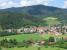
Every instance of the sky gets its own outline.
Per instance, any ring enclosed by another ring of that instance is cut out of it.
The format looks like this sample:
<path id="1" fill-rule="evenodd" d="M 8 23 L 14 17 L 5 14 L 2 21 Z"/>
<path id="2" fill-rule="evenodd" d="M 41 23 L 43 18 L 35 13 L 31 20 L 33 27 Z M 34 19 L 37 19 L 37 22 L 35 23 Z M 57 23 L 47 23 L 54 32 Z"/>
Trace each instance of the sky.
<path id="1" fill-rule="evenodd" d="M 14 7 L 21 7 L 34 5 L 42 4 L 48 6 L 52 6 L 62 8 L 67 8 L 67 0 L 0 0 L 0 9 L 2 9 Z"/>

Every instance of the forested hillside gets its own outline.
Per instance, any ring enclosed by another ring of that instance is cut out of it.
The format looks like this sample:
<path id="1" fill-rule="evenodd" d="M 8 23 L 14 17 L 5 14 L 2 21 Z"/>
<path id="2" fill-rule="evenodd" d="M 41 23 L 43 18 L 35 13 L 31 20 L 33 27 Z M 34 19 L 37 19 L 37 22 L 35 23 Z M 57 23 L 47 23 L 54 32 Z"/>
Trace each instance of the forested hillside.
<path id="1" fill-rule="evenodd" d="M 0 26 L 3 28 L 19 28 L 23 26 L 26 27 L 32 26 L 36 26 L 43 25 L 41 26 L 49 25 L 53 25 L 62 23 L 63 24 L 67 24 L 67 9 L 64 9 L 53 7 L 41 5 L 32 5 L 34 6 L 22 7 L 15 8 L 1 9 L 0 12 Z"/>

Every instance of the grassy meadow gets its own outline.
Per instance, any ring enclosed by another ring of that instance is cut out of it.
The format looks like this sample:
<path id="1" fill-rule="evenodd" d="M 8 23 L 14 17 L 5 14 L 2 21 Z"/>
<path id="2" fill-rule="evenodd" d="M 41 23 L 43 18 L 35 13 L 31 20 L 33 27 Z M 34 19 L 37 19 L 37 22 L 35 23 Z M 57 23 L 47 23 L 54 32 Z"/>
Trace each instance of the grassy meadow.
<path id="1" fill-rule="evenodd" d="M 21 34 L 19 35 L 14 35 L 8 36 L 0 37 L 0 40 L 5 38 L 10 39 L 16 39 L 18 41 L 29 40 L 29 39 L 36 40 L 44 40 L 49 38 L 51 36 L 47 34 L 43 35 L 37 34 Z"/>
<path id="2" fill-rule="evenodd" d="M 48 34 L 42 34 L 44 35 L 38 34 L 20 34 L 18 35 L 14 35 L 1 37 L 0 36 L 0 40 L 7 38 L 8 39 L 15 39 L 19 42 L 25 40 L 30 40 L 28 39 L 37 40 L 41 40 L 50 39 L 48 38 L 52 36 L 57 37 L 63 37 L 61 36 L 66 37 L 67 35 L 62 35 L 56 36 Z M 38 50 L 38 47 L 33 47 L 29 46 L 28 48 L 23 47 L 17 48 L 19 47 L 11 48 L 2 48 L 2 50 Z M 41 50 L 66 50 L 66 49 L 55 47 L 47 47 L 43 46 L 43 48 L 41 45 Z"/>
<path id="3" fill-rule="evenodd" d="M 3 48 L 3 50 L 38 50 L 38 47 L 31 47 L 27 48 L 23 47 L 24 48 L 20 48 L 14 47 L 16 48 L 10 48 L 6 49 L 8 48 Z M 41 47 L 41 49 L 39 50 L 67 50 L 65 49 L 61 48 L 57 48 L 53 47 L 55 48 L 50 47 L 46 48 L 47 47 Z"/>

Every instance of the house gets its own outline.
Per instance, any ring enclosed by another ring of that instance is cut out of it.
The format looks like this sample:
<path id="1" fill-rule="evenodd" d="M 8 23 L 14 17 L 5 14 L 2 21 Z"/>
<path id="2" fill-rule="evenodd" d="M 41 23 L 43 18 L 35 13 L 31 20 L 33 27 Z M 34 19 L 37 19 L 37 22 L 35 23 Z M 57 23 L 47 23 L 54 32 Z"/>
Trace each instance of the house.
<path id="1" fill-rule="evenodd" d="M 25 33 L 30 32 L 30 28 L 24 28 L 24 31 Z"/>
<path id="2" fill-rule="evenodd" d="M 47 29 L 47 27 L 43 27 L 41 26 L 36 28 L 37 32 L 42 34 L 45 33 L 46 33 Z"/>
<path id="3" fill-rule="evenodd" d="M 66 33 L 67 33 L 67 26 L 63 26 L 63 32 Z"/>
<path id="4" fill-rule="evenodd" d="M 24 28 L 23 27 L 18 29 L 17 28 L 17 33 L 23 33 L 24 32 Z"/>
<path id="5" fill-rule="evenodd" d="M 3 31 L 8 32 L 12 32 L 12 29 L 6 29 Z"/>
<path id="6" fill-rule="evenodd" d="M 38 27 L 32 26 L 34 27 L 27 28 L 23 28 L 23 27 L 19 29 L 17 29 L 17 32 L 20 33 L 25 33 L 29 32 L 33 33 L 34 32 L 40 33 L 44 33 L 48 30 L 46 29 L 48 28 L 40 26 Z"/>
<path id="7" fill-rule="evenodd" d="M 32 32 L 30 33 L 36 32 L 36 27 L 25 28 L 23 27 L 18 29 L 17 28 L 17 33 L 23 33 Z"/>
<path id="8" fill-rule="evenodd" d="M 36 27 L 30 27 L 30 32 L 36 32 Z"/>
<path id="9" fill-rule="evenodd" d="M 59 27 L 52 26 L 51 28 L 50 26 L 49 32 L 54 35 L 60 35 L 59 28 Z"/>

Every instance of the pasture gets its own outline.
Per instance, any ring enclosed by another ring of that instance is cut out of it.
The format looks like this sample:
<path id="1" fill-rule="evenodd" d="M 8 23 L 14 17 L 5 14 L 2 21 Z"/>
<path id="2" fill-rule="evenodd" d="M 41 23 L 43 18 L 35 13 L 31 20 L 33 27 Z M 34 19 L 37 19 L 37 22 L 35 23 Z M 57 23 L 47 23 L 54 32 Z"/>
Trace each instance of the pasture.
<path id="1" fill-rule="evenodd" d="M 6 36 L 0 37 L 0 40 L 7 38 L 5 39 L 16 39 L 18 41 L 29 40 L 33 39 L 31 40 L 46 40 L 50 38 L 48 37 L 56 37 L 60 38 L 63 37 L 67 37 L 67 35 L 61 35 L 57 36 L 49 34 L 42 34 L 44 35 L 38 34 L 18 34 L 20 35 L 16 35 Z"/>
<path id="2" fill-rule="evenodd" d="M 23 47 L 24 48 L 20 48 L 14 47 L 16 48 L 2 48 L 2 50 L 38 50 L 38 47 L 31 47 L 27 48 Z M 53 47 L 44 48 L 46 47 L 41 47 L 40 50 L 65 50 L 67 49 L 59 48 L 55 48 L 57 47 L 51 48 Z"/>
<path id="3" fill-rule="evenodd" d="M 47 34 L 43 35 L 37 34 L 21 34 L 19 35 L 14 35 L 8 36 L 0 37 L 0 41 L 2 39 L 8 38 L 6 39 L 16 39 L 17 41 L 30 40 L 30 39 L 35 40 L 44 40 L 49 38 L 51 36 Z"/>
<path id="4" fill-rule="evenodd" d="M 0 40 L 5 39 L 5 38 L 9 40 L 10 39 L 15 39 L 19 42 L 23 41 L 24 40 L 45 40 L 50 38 L 48 37 L 67 37 L 67 35 L 62 35 L 56 36 L 48 34 L 42 34 L 44 35 L 38 34 L 21 34 L 17 35 L 13 35 L 9 36 L 0 37 Z M 23 47 L 17 48 L 19 47 L 9 48 L 2 48 L 2 50 L 38 50 L 38 47 L 33 47 L 29 46 L 28 48 Z M 54 47 L 48 47 L 42 46 L 40 47 L 41 49 L 39 50 L 66 50 L 66 49 Z"/>

